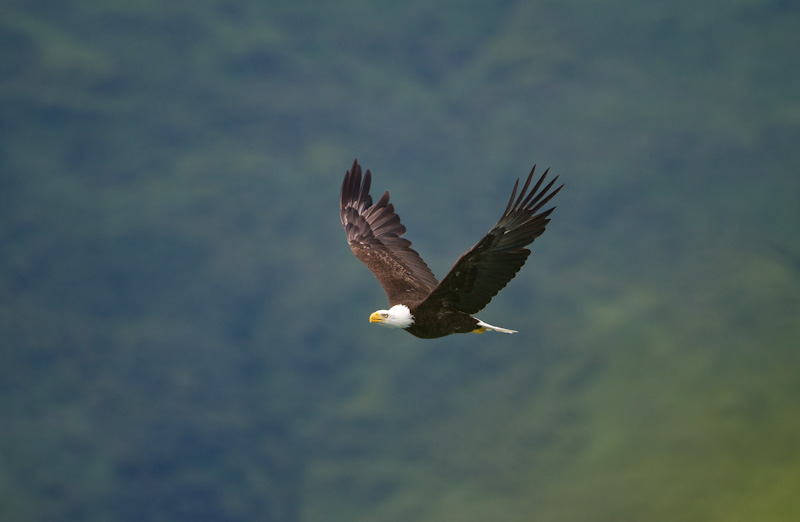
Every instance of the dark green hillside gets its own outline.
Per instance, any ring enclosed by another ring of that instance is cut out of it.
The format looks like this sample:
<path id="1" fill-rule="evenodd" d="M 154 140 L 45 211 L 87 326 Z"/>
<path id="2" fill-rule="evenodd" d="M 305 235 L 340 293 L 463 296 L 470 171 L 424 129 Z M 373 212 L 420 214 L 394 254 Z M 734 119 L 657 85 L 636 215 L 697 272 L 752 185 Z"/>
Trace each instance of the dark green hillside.
<path id="1" fill-rule="evenodd" d="M 281 522 L 452 521 L 793 521 L 800 510 L 800 415 L 800 230 L 800 61 L 796 36 L 800 12 L 791 2 L 477 2 L 264 2 L 260 1 L 122 2 L 14 0 L 5 2 L 0 19 L 0 520 Z M 373 172 L 373 194 L 388 190 L 415 246 L 439 276 L 499 218 L 516 178 L 548 165 L 565 183 L 551 224 L 518 277 L 479 316 L 520 333 L 455 336 L 429 342 L 367 324 L 368 314 L 386 305 L 383 291 L 348 249 L 338 218 L 339 183 L 354 157 Z"/>

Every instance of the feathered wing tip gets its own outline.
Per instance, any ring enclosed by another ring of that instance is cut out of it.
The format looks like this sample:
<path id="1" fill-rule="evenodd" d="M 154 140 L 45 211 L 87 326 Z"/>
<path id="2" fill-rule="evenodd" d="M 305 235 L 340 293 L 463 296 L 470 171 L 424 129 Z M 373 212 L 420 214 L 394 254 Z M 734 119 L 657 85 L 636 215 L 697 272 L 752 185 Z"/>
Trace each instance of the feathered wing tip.
<path id="1" fill-rule="evenodd" d="M 516 182 L 507 206 L 503 214 L 495 226 L 493 230 L 504 229 L 503 235 L 496 246 L 506 249 L 513 249 L 522 248 L 532 242 L 543 233 L 550 220 L 549 216 L 554 211 L 555 206 L 545 210 L 541 209 L 563 188 L 563 184 L 553 188 L 559 176 L 552 179 L 547 185 L 541 188 L 550 169 L 546 169 L 530 191 L 528 190 L 532 182 L 536 167 L 534 166 L 517 197 L 517 192 L 519 180 Z"/>
<path id="2" fill-rule="evenodd" d="M 345 216 L 347 209 L 351 208 L 356 210 L 359 214 L 372 205 L 372 199 L 369 193 L 371 182 L 371 173 L 368 169 L 364 176 L 364 183 L 361 182 L 362 174 L 362 170 L 356 158 L 351 168 L 346 172 L 340 193 L 340 217 L 343 224 L 345 224 Z"/>
<path id="3" fill-rule="evenodd" d="M 519 183 L 519 179 L 517 179 L 507 206 L 503 214 L 504 217 L 515 211 L 523 208 L 533 213 L 537 211 L 546 204 L 563 188 L 563 184 L 551 192 L 550 190 L 558 179 L 558 176 L 552 179 L 546 187 L 540 191 L 539 190 L 549 172 L 549 168 L 543 173 L 529 193 L 528 188 L 534 176 L 536 165 L 534 165 L 517 199 L 515 200 Z"/>
<path id="4" fill-rule="evenodd" d="M 382 246 L 390 246 L 394 248 L 407 248 L 411 245 L 410 241 L 402 237 L 406 231 L 405 227 L 400 221 L 400 217 L 395 213 L 393 204 L 389 203 L 390 195 L 387 190 L 373 205 L 373 199 L 369 193 L 371 185 L 371 173 L 368 168 L 361 182 L 362 170 L 356 159 L 351 169 L 347 171 L 342 185 L 340 197 L 340 216 L 348 237 L 348 241 L 370 238 L 377 239 Z"/>

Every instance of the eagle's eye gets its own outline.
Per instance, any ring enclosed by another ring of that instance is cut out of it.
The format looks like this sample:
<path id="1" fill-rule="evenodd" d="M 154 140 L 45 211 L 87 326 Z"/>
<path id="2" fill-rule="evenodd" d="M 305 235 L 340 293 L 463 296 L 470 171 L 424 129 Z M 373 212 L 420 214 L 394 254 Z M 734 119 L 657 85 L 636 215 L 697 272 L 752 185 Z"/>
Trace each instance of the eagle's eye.
<path id="1" fill-rule="evenodd" d="M 389 314 L 387 313 L 383 313 L 380 315 L 384 318 L 388 318 Z"/>

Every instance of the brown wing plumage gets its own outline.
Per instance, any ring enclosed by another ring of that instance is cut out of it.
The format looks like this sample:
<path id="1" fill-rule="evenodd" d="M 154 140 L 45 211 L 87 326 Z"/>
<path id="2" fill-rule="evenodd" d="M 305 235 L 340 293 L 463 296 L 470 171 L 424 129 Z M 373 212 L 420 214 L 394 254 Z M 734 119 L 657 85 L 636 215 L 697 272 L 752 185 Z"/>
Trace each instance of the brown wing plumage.
<path id="1" fill-rule="evenodd" d="M 356 159 L 351 169 L 346 174 L 342 185 L 340 199 L 340 216 L 351 248 L 356 257 L 364 263 L 376 277 L 383 288 L 391 305 L 422 300 L 437 286 L 438 282 L 426 264 L 412 247 L 410 241 L 401 237 L 406 231 L 389 200 L 388 191 L 373 205 L 369 192 L 371 181 L 371 172 L 367 170 L 362 183 L 361 168 Z"/>
<path id="2" fill-rule="evenodd" d="M 562 185 L 551 191 L 557 177 L 539 191 L 549 171 L 544 173 L 529 193 L 525 194 L 534 176 L 535 165 L 515 202 L 519 180 L 517 180 L 507 207 L 499 221 L 480 241 L 461 257 L 422 305 L 426 307 L 443 307 L 471 314 L 475 314 L 486 306 L 497 293 L 513 278 L 523 265 L 531 252 L 526 247 L 544 232 L 551 213 L 555 207 L 539 212 L 542 207 L 561 189 Z"/>

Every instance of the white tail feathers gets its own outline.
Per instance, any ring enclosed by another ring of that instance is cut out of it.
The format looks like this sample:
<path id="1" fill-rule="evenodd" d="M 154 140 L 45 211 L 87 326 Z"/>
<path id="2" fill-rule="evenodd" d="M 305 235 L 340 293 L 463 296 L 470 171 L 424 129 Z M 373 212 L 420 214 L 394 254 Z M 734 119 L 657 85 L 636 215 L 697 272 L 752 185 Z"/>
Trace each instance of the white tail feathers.
<path id="1" fill-rule="evenodd" d="M 488 330 L 505 333 L 510 334 L 514 333 L 518 333 L 517 331 L 509 329 L 499 327 L 491 325 L 482 321 L 478 318 L 478 326 L 484 328 Z"/>

